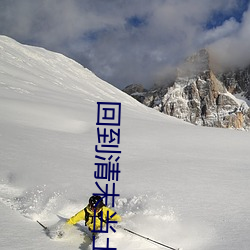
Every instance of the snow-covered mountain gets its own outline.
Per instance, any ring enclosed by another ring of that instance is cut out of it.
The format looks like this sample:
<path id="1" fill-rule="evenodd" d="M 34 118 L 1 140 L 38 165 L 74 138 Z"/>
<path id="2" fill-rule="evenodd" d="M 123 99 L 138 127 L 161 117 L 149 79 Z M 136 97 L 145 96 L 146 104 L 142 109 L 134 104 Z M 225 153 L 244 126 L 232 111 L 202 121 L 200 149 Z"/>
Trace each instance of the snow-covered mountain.
<path id="1" fill-rule="evenodd" d="M 124 92 L 128 93 L 147 106 L 155 108 L 161 112 L 181 119 L 194 124 L 199 125 L 214 127 L 245 129 L 249 129 L 250 125 L 250 109 L 248 105 L 250 101 L 248 100 L 250 87 L 249 69 L 229 71 L 223 73 L 214 71 L 209 52 L 205 48 L 188 58 L 177 70 L 177 76 L 174 82 L 171 86 L 156 86 L 148 91 L 139 89 L 138 86 L 131 85 L 124 89 Z"/>
<path id="2" fill-rule="evenodd" d="M 91 72 L 65 56 L 39 48 L 22 45 L 8 37 L 0 36 L 0 203 L 1 221 L 0 248 L 5 250 L 22 249 L 74 249 L 90 250 L 93 246 L 83 237 L 84 223 L 67 230 L 64 238 L 50 240 L 36 222 L 37 218 L 52 229 L 59 220 L 58 215 L 68 218 L 84 207 L 92 193 L 99 191 L 95 184 L 94 171 L 96 170 L 95 147 L 98 143 L 97 132 L 97 102 L 120 102 L 121 104 L 120 177 L 115 189 L 121 196 L 116 198 L 115 209 L 123 218 L 121 225 L 138 233 L 173 247 L 180 247 L 186 250 L 233 250 L 237 249 L 248 250 L 250 245 L 249 234 L 250 203 L 249 198 L 250 193 L 249 148 L 250 134 L 241 131 L 217 129 L 194 126 L 142 105 L 131 97 L 98 78 Z M 122 250 L 139 249 L 148 250 L 164 248 L 118 228 L 116 233 L 110 232 L 106 235 L 101 235 L 97 241 L 98 246 L 105 247 L 107 235 L 110 239 L 110 247 Z M 101 180 L 102 186 L 108 182 Z"/>

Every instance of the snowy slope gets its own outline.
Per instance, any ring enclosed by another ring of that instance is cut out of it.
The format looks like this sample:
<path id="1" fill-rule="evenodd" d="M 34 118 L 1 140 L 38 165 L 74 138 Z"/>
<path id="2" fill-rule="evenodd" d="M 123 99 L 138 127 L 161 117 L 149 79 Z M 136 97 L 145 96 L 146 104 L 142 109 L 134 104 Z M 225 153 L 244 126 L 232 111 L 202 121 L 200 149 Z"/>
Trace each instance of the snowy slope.
<path id="1" fill-rule="evenodd" d="M 181 247 L 185 250 L 210 250 L 215 249 L 226 250 L 235 249 L 248 250 L 250 246 L 250 221 L 250 187 L 249 148 L 250 136 L 248 132 L 206 128 L 193 126 L 159 113 L 142 105 L 114 87 L 98 78 L 92 73 L 75 62 L 61 55 L 39 48 L 22 45 L 9 38 L 0 36 L 0 45 L 0 202 L 1 222 L 0 249 L 92 249 L 77 226 L 70 230 L 63 240 L 51 240 L 43 233 L 41 227 L 34 221 L 38 219 L 51 227 L 59 220 L 57 216 L 69 217 L 84 207 L 90 195 L 98 191 L 94 180 L 95 160 L 97 101 L 122 102 L 121 131 L 121 155 L 120 164 L 121 174 L 115 190 L 121 194 L 116 200 L 115 210 L 124 218 L 121 225 L 153 239 L 174 247 Z M 115 233 L 110 233 L 110 246 L 120 250 L 131 249 L 164 249 L 159 246 L 130 234 L 120 229 Z M 106 238 L 101 236 L 97 243 L 104 246 Z"/>

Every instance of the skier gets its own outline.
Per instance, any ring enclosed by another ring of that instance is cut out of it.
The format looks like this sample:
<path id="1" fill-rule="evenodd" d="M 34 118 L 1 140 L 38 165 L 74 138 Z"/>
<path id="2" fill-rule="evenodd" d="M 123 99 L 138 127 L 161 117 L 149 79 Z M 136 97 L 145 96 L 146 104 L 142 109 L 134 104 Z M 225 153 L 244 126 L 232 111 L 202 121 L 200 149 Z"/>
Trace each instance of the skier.
<path id="1" fill-rule="evenodd" d="M 73 225 L 82 220 L 85 220 L 85 224 L 91 232 L 99 229 L 102 228 L 103 224 L 111 221 L 115 222 L 119 222 L 121 221 L 121 217 L 115 212 L 109 208 L 104 204 L 102 198 L 99 196 L 94 196 L 96 195 L 89 197 L 89 203 L 86 207 L 70 218 L 67 222 L 67 224 L 72 225 Z"/>

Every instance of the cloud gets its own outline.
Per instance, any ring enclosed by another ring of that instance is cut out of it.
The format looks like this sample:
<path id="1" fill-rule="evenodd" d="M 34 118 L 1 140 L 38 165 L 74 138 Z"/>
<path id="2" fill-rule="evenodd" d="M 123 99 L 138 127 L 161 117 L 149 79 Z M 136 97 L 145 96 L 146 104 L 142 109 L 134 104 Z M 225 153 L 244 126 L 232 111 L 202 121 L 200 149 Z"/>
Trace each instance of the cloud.
<path id="1" fill-rule="evenodd" d="M 171 0 L 132 0 L 128 1 L 120 0 L 74 0 L 70 1 L 64 0 L 51 0 L 37 1 L 29 0 L 15 1 L 1 0 L 0 5 L 0 33 L 10 36 L 21 42 L 37 45 L 52 50 L 60 52 L 78 61 L 102 78 L 121 88 L 131 83 L 143 83 L 147 87 L 157 81 L 166 79 L 166 73 L 187 56 L 199 49 L 212 44 L 214 51 L 220 52 L 225 45 L 230 48 L 237 45 L 239 38 L 244 44 L 244 39 L 249 39 L 248 13 L 246 11 L 242 23 L 233 17 L 234 12 L 240 8 L 239 1 L 235 0 L 199 0 L 183 0 L 179 1 Z M 207 25 L 216 14 L 222 15 L 226 19 L 218 25 L 216 21 L 213 29 L 207 29 Z M 247 43 L 242 47 L 247 49 Z M 237 33 L 237 37 L 232 36 Z"/>
<path id="2" fill-rule="evenodd" d="M 222 25 L 212 29 L 204 31 L 204 32 L 200 39 L 200 43 L 203 44 L 210 44 L 214 42 L 218 41 L 226 37 L 230 36 L 238 31 L 240 27 L 240 25 L 233 17 L 228 20 L 225 20 L 223 24 Z"/>
<path id="3" fill-rule="evenodd" d="M 218 64 L 222 64 L 226 67 L 244 67 L 250 64 L 250 55 L 249 57 L 250 45 L 249 41 L 250 39 L 250 9 L 243 14 L 242 22 L 237 24 L 239 26 L 235 29 L 234 29 L 226 35 L 220 39 L 215 40 L 214 42 L 210 44 L 210 50 L 215 58 Z M 219 29 L 227 29 L 227 24 L 225 24 Z"/>

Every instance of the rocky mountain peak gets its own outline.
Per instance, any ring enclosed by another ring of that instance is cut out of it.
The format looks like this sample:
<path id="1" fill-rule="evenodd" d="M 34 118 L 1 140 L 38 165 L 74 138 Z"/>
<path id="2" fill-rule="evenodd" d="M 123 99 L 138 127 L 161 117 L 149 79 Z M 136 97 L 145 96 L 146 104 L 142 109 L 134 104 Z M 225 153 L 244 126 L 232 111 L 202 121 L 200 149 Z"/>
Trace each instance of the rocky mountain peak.
<path id="1" fill-rule="evenodd" d="M 210 66 L 209 53 L 206 49 L 201 49 L 201 50 L 189 57 L 178 67 L 177 72 L 177 77 L 193 77 L 197 75 L 201 75 L 206 73 L 206 72 L 210 70 Z"/>
<path id="2" fill-rule="evenodd" d="M 249 107 L 245 101 L 237 98 L 233 95 L 236 91 L 243 93 L 248 93 L 244 88 L 249 86 L 250 74 L 243 70 L 241 73 L 229 72 L 222 74 L 215 74 L 211 66 L 210 56 L 208 50 L 203 49 L 189 57 L 178 67 L 176 79 L 171 86 L 167 86 L 155 87 L 147 91 L 146 90 L 129 93 L 139 101 L 148 106 L 156 109 L 168 115 L 174 116 L 197 125 L 216 127 L 243 129 L 250 129 L 250 111 Z"/>

